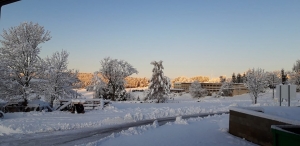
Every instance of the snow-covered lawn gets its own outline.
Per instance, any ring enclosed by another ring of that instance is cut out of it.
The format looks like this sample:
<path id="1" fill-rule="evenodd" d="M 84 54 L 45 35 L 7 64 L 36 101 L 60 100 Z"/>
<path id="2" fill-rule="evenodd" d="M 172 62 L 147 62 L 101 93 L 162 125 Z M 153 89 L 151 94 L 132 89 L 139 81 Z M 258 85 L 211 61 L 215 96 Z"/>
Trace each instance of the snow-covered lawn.
<path id="1" fill-rule="evenodd" d="M 220 98 L 208 97 L 200 99 L 194 99 L 188 94 L 184 94 L 181 96 L 177 96 L 169 103 L 162 103 L 158 104 L 154 103 L 140 103 L 137 101 L 114 102 L 103 110 L 94 110 L 88 111 L 84 114 L 73 114 L 69 112 L 60 112 L 62 111 L 49 112 L 10 113 L 6 113 L 4 118 L 0 120 L 0 139 L 1 135 L 20 134 L 59 131 L 61 130 L 76 129 L 91 127 L 99 127 L 107 125 L 111 125 L 148 119 L 154 119 L 163 117 L 184 115 L 200 113 L 207 113 L 223 111 L 228 111 L 229 107 L 236 106 L 253 106 L 257 107 L 268 106 L 277 106 L 279 105 L 276 100 L 272 99 L 272 93 L 268 92 L 262 97 L 258 98 L 258 104 L 254 105 L 251 105 L 251 100 L 248 94 L 231 97 Z M 122 139 L 142 139 L 147 141 L 147 137 L 157 135 L 157 137 L 153 139 L 162 139 L 156 142 L 166 142 L 158 145 L 171 145 L 168 142 L 173 140 L 175 145 L 183 145 L 186 137 L 191 142 L 190 145 L 214 145 L 226 143 L 228 145 L 244 145 L 251 144 L 227 133 L 228 127 L 228 115 L 222 115 L 201 119 L 202 118 L 192 119 L 182 122 L 172 123 L 159 127 L 154 127 L 150 125 L 137 128 L 133 128 L 100 141 L 101 144 L 108 144 L 116 145 Z M 291 106 L 300 106 L 300 94 L 297 94 L 297 98 L 292 101 Z M 87 98 L 91 98 L 92 94 L 83 90 L 78 90 Z M 155 134 L 157 133 L 169 133 L 169 135 Z M 277 115 L 282 115 L 285 113 L 277 113 Z M 288 105 L 285 101 L 282 105 Z M 108 139 L 115 137 L 113 141 Z M 140 145 L 137 140 L 136 145 Z M 127 145 L 135 145 L 135 143 L 129 144 Z M 134 136 L 125 136 L 127 135 L 136 135 Z M 197 139 L 194 141 L 189 139 Z M 164 136 L 160 138 L 159 135 Z"/>

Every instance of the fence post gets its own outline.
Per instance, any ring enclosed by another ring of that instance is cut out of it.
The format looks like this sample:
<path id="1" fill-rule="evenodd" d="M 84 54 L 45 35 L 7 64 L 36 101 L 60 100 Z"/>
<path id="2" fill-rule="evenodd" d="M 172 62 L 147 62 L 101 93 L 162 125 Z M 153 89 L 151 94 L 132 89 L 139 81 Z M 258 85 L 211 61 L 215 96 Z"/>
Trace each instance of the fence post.
<path id="1" fill-rule="evenodd" d="M 102 110 L 104 107 L 104 105 L 103 98 L 100 98 L 100 106 Z"/>
<path id="2" fill-rule="evenodd" d="M 280 101 L 280 107 L 281 105 L 281 85 L 279 85 L 280 89 L 279 87 L 279 101 L 280 99 L 279 103 Z"/>
<path id="3" fill-rule="evenodd" d="M 290 106 L 290 85 L 288 85 L 288 106 Z"/>

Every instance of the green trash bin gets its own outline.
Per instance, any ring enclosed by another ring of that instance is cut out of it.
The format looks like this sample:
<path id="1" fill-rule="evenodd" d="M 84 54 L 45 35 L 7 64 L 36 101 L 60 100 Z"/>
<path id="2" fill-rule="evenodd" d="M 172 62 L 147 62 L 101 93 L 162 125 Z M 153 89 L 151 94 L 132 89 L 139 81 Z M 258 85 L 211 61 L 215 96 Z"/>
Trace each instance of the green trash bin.
<path id="1" fill-rule="evenodd" d="M 272 125 L 271 128 L 272 133 L 273 137 L 273 145 L 276 146 L 300 146 L 300 125 Z"/>

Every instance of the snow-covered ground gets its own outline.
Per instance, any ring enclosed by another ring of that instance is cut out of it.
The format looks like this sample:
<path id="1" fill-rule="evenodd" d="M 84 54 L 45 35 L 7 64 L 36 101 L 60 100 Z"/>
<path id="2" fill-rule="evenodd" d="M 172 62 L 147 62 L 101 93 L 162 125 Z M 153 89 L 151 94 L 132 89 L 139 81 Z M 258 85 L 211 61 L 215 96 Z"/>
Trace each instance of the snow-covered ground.
<path id="1" fill-rule="evenodd" d="M 270 92 L 258 99 L 258 104 L 251 105 L 251 100 L 248 94 L 231 97 L 220 98 L 208 97 L 200 99 L 194 99 L 188 94 L 184 94 L 180 96 L 176 96 L 168 103 L 141 103 L 138 101 L 114 102 L 103 110 L 94 110 L 88 111 L 84 114 L 73 114 L 69 112 L 63 112 L 59 111 L 51 112 L 8 113 L 5 114 L 5 118 L 0 120 L 0 135 L 12 135 L 43 132 L 50 132 L 73 129 L 87 128 L 118 124 L 148 119 L 154 119 L 164 117 L 186 115 L 200 113 L 207 113 L 224 111 L 228 111 L 229 107 L 235 106 L 253 106 L 257 107 L 272 106 L 279 106 L 278 102 L 272 98 L 272 93 Z M 155 125 L 151 125 L 133 128 L 113 135 L 104 139 L 95 142 L 87 143 L 90 145 L 116 145 L 124 141 L 125 137 L 129 145 L 154 145 L 154 143 L 160 145 L 248 145 L 253 145 L 245 140 L 235 137 L 227 133 L 228 127 L 228 115 L 222 115 L 204 118 L 200 118 L 185 120 L 177 120 L 176 122 L 167 124 L 159 127 Z M 297 94 L 297 98 L 292 100 L 291 106 L 300 106 L 300 94 Z M 92 98 L 92 94 L 83 90 L 79 90 L 86 98 Z M 269 108 L 267 111 L 276 115 L 287 115 L 284 113 L 279 113 Z M 134 96 L 142 97 L 142 93 L 136 92 Z M 282 105 L 287 106 L 286 101 Z M 153 144 L 148 143 L 150 140 Z M 131 144 L 129 141 L 133 141 Z"/>
<path id="2" fill-rule="evenodd" d="M 232 135 L 227 132 L 228 129 L 229 117 L 228 115 L 218 115 L 210 117 L 202 118 L 197 118 L 185 120 L 179 118 L 174 122 L 161 126 L 157 126 L 157 124 L 148 125 L 139 127 L 134 127 L 116 134 L 110 136 L 95 142 L 91 142 L 83 145 L 92 146 L 96 145 L 107 146 L 113 146 L 124 145 L 129 146 L 136 145 L 151 146 L 155 145 L 162 146 L 170 146 L 168 145 L 177 146 L 184 146 L 182 145 L 191 146 L 201 145 L 206 146 L 227 146 L 256 145 L 247 141 L 236 137 Z"/>

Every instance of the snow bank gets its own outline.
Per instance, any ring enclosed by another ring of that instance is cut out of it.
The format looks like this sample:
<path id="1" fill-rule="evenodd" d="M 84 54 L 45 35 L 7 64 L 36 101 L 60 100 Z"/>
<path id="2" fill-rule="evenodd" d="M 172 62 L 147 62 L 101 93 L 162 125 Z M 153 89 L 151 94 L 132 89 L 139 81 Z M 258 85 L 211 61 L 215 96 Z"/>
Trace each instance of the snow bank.
<path id="1" fill-rule="evenodd" d="M 15 129 L 15 130 L 9 127 L 5 127 L 0 125 L 0 132 L 1 130 L 0 136 L 7 135 L 7 134 L 11 134 L 22 133 L 22 131 L 18 129 Z"/>

